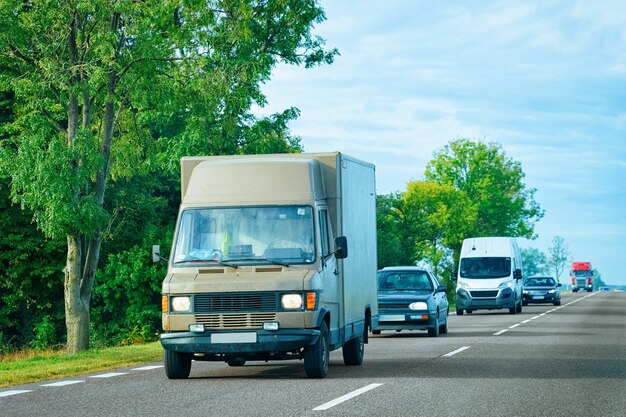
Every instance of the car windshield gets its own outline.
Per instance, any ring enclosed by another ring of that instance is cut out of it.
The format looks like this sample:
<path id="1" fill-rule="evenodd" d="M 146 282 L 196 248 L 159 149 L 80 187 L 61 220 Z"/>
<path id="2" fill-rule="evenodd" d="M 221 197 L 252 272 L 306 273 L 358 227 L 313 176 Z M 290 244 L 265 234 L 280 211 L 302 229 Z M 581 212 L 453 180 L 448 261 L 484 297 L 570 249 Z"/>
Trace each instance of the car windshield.
<path id="1" fill-rule="evenodd" d="M 432 284 L 425 271 L 411 271 L 407 272 L 399 272 L 379 273 L 379 290 L 414 290 L 432 291 Z"/>
<path id="2" fill-rule="evenodd" d="M 544 278 L 540 277 L 538 278 L 528 278 L 524 283 L 525 286 L 554 286 L 556 281 L 552 278 Z"/>
<path id="3" fill-rule="evenodd" d="M 173 263 L 178 266 L 188 266 L 192 264 L 210 264 L 237 265 L 267 263 L 276 264 L 303 264 L 315 262 L 312 206 L 273 206 L 271 207 L 245 207 L 186 209 L 181 214 L 174 251 Z"/>
<path id="4" fill-rule="evenodd" d="M 466 278 L 474 278 L 478 279 L 485 278 L 499 278 L 511 276 L 511 257 L 473 257 L 471 258 L 462 258 L 460 265 L 460 276 Z"/>

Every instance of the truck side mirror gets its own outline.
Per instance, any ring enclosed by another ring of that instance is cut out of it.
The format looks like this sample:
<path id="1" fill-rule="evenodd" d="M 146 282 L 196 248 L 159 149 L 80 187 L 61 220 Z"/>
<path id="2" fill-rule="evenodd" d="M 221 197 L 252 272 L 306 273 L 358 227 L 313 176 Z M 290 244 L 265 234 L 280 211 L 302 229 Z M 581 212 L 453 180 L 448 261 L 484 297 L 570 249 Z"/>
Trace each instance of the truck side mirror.
<path id="1" fill-rule="evenodd" d="M 521 269 L 518 269 L 514 270 L 514 278 L 518 280 L 521 279 L 522 279 L 522 271 Z"/>
<path id="2" fill-rule="evenodd" d="M 337 259 L 342 259 L 347 258 L 348 254 L 348 250 L 347 239 L 345 236 L 340 236 L 335 239 L 336 250 L 335 251 L 335 255 Z"/>
<path id="3" fill-rule="evenodd" d="M 153 263 L 159 262 L 162 258 L 160 254 L 160 245 L 153 245 L 152 248 L 152 259 Z"/>

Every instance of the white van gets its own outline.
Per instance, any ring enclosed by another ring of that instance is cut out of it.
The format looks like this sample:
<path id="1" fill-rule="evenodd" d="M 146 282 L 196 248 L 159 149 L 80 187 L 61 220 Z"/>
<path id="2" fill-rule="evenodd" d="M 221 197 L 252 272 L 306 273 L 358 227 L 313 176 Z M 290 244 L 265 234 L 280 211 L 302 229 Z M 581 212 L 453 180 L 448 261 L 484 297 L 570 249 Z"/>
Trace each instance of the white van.
<path id="1" fill-rule="evenodd" d="M 521 254 L 516 239 L 508 237 L 478 237 L 465 239 L 462 246 L 459 263 L 458 277 L 453 277 L 457 280 L 456 307 L 457 315 L 463 315 L 464 311 L 470 313 L 478 309 L 497 309 L 508 308 L 511 314 L 522 313 L 522 297 L 523 287 Z"/>

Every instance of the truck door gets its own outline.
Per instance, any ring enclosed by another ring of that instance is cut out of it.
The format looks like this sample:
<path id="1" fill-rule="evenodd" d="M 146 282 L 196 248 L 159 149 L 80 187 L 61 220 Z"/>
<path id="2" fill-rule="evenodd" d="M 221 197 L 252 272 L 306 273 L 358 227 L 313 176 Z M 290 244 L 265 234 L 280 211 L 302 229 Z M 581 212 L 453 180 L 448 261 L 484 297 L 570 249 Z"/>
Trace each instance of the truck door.
<path id="1" fill-rule="evenodd" d="M 319 234 L 320 242 L 319 246 L 320 250 L 320 268 L 319 272 L 322 281 L 323 289 L 320 295 L 320 309 L 325 308 L 329 310 L 331 315 L 330 328 L 331 339 L 330 341 L 331 345 L 339 343 L 340 337 L 340 315 L 339 306 L 342 283 L 337 268 L 337 262 L 335 256 L 330 254 L 334 249 L 332 244 L 333 240 L 333 235 L 327 208 L 320 208 L 318 212 Z"/>

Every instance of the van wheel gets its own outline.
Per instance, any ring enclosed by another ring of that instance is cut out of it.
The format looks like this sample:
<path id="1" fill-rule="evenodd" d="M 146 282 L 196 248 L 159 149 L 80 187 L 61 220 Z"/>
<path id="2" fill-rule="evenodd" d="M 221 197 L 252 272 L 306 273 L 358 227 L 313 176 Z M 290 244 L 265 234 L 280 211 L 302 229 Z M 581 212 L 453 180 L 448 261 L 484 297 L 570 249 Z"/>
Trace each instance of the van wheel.
<path id="1" fill-rule="evenodd" d="M 435 318 L 435 322 L 433 327 L 429 328 L 428 329 L 428 336 L 431 337 L 438 337 L 440 332 L 439 329 L 439 312 L 437 312 L 437 314 Z"/>
<path id="2" fill-rule="evenodd" d="M 458 316 L 462 316 L 464 313 L 463 309 L 458 309 L 457 307 L 456 311 L 456 315 Z"/>
<path id="3" fill-rule="evenodd" d="M 361 365 L 363 361 L 364 353 L 364 335 L 362 334 L 361 336 L 352 339 L 345 343 L 342 349 L 344 364 L 350 366 Z M 365 328 L 364 332 L 367 332 L 367 328 Z"/>
<path id="4" fill-rule="evenodd" d="M 325 321 L 322 321 L 320 328 L 320 335 L 316 343 L 304 348 L 304 366 L 306 375 L 311 378 L 323 378 L 327 375 L 329 359 L 329 334 L 328 327 Z"/>
<path id="5" fill-rule="evenodd" d="M 380 335 L 381 333 L 381 331 L 379 330 L 372 330 L 372 334 L 375 335 Z"/>
<path id="6" fill-rule="evenodd" d="M 517 305 L 516 307 L 517 313 L 522 313 L 523 304 L 521 300 Z"/>
<path id="7" fill-rule="evenodd" d="M 169 350 L 164 350 L 164 362 L 165 372 L 168 379 L 184 379 L 189 376 L 191 367 L 191 354 L 178 352 Z"/>

